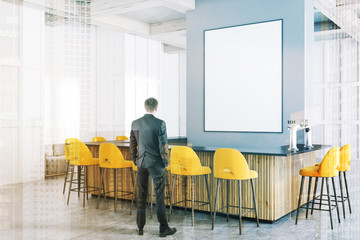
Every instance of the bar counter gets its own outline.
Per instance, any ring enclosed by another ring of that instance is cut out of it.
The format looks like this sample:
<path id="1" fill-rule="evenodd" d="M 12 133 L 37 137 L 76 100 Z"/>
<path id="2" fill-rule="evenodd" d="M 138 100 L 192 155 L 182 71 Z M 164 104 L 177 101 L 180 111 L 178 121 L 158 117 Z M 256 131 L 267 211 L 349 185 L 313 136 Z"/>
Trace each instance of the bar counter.
<path id="1" fill-rule="evenodd" d="M 314 145 L 314 149 L 308 150 L 304 149 L 303 145 L 298 145 L 299 151 L 295 153 L 291 153 L 287 151 L 287 146 L 283 146 L 271 148 L 236 148 L 243 154 L 247 161 L 250 169 L 258 172 L 258 178 L 254 180 L 259 219 L 269 221 L 275 221 L 296 209 L 298 198 L 301 178 L 298 171 L 305 166 L 310 166 L 315 164 L 317 150 L 329 148 L 331 146 L 325 145 Z M 182 176 L 177 177 L 174 194 L 174 203 L 184 199 L 185 193 L 185 187 L 187 190 L 187 198 L 190 199 L 191 188 L 190 179 Z M 213 170 L 213 158 L 216 147 L 192 146 L 192 148 L 197 154 L 203 166 L 208 166 Z M 132 191 L 132 187 L 130 169 L 119 170 L 118 177 L 118 189 L 125 191 Z M 205 177 L 195 177 L 195 200 L 203 201 L 207 201 Z M 242 181 L 242 206 L 250 208 L 253 207 L 251 188 L 249 181 Z M 131 160 L 129 145 L 129 140 L 125 141 L 107 141 L 118 146 L 126 160 Z M 88 180 L 89 186 L 99 186 L 99 168 L 96 166 L 89 169 Z M 230 205 L 238 205 L 238 189 L 234 181 L 230 181 L 230 186 L 229 201 Z M 226 204 L 226 185 L 224 180 L 220 189 L 217 209 Z M 113 171 L 107 171 L 105 175 L 105 185 L 106 191 L 113 190 Z M 216 187 L 216 180 L 212 173 L 209 177 L 209 184 L 212 203 L 214 202 Z M 99 145 L 103 142 L 86 142 L 94 157 L 98 157 Z M 169 206 L 168 190 L 166 185 L 165 192 L 165 203 Z M 238 215 L 238 209 L 230 207 L 229 212 L 231 214 Z M 173 145 L 169 145 L 169 155 L 173 146 L 187 144 L 182 141 Z M 131 199 L 131 195 L 123 196 L 118 192 L 118 197 L 124 199 Z M 204 206 L 197 209 L 204 211 L 210 211 L 209 206 Z M 252 212 L 244 217 L 255 218 L 255 214 Z M 306 202 L 305 193 L 302 202 Z M 219 211 L 225 214 L 225 208 Z M 186 207 L 191 207 L 190 202 Z M 91 194 L 97 194 L 95 191 Z M 109 194 L 112 198 L 114 195 Z M 185 207 L 183 204 L 179 206 Z"/>

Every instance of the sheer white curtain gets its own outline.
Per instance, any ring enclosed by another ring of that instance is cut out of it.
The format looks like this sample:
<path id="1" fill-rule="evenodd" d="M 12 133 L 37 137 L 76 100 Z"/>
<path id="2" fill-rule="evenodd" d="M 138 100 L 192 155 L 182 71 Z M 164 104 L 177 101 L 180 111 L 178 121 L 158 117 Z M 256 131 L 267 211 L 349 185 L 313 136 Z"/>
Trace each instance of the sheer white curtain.
<path id="1" fill-rule="evenodd" d="M 347 34 L 342 29 L 334 30 L 326 29 L 326 23 L 321 31 L 328 31 L 327 35 L 325 34 L 321 40 L 315 41 L 314 48 L 314 82 L 307 91 L 312 92 L 312 97 L 316 103 L 317 111 L 312 111 L 312 116 L 314 120 L 316 137 L 322 143 L 340 147 L 346 144 L 351 144 L 352 150 L 352 160 L 359 160 L 360 119 L 359 98 L 360 100 L 359 81 L 359 42 Z"/>

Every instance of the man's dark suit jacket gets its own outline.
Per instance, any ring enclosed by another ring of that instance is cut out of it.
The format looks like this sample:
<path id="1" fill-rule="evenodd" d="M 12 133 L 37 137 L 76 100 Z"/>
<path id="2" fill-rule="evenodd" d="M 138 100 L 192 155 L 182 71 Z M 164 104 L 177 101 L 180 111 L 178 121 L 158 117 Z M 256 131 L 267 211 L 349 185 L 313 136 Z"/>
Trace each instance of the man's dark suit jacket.
<path id="1" fill-rule="evenodd" d="M 159 119 L 155 117 L 151 114 L 145 114 L 144 116 L 132 122 L 130 137 L 130 146 L 132 158 L 135 164 L 139 167 L 146 168 L 150 168 L 152 167 L 157 168 L 161 167 L 162 169 L 168 165 L 168 153 L 167 138 L 166 125 L 164 121 Z"/>

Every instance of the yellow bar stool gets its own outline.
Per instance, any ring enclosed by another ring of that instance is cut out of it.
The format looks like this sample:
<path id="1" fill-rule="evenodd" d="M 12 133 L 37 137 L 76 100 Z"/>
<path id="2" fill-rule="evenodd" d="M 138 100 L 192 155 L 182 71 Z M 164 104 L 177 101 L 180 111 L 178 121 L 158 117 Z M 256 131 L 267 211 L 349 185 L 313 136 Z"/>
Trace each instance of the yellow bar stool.
<path id="1" fill-rule="evenodd" d="M 116 142 L 117 141 L 129 140 L 129 138 L 125 136 L 117 136 L 116 138 Z"/>
<path id="2" fill-rule="evenodd" d="M 298 221 L 299 210 L 301 205 L 301 200 L 303 188 L 305 177 L 309 177 L 308 193 L 306 207 L 306 218 L 308 217 L 309 199 L 310 199 L 311 187 L 312 178 L 315 177 L 315 186 L 314 192 L 316 192 L 318 178 L 322 178 L 326 180 L 327 196 L 326 194 L 328 203 L 323 205 L 328 205 L 328 210 L 323 209 L 321 208 L 323 196 L 321 189 L 320 202 L 321 203 L 317 203 L 313 197 L 312 206 L 312 210 L 329 211 L 331 227 L 332 230 L 333 228 L 332 214 L 333 206 L 331 203 L 331 197 L 329 189 L 329 183 L 328 179 L 331 178 L 332 182 L 335 199 L 335 207 L 337 211 L 338 220 L 340 224 L 340 217 L 338 205 L 338 201 L 335 188 L 334 177 L 338 176 L 339 174 L 338 168 L 340 160 L 340 154 L 339 147 L 335 147 L 330 149 L 325 156 L 319 165 L 306 167 L 301 169 L 299 173 L 302 177 L 300 188 L 296 218 L 295 225 Z M 319 208 L 314 208 L 314 204 L 319 204 Z"/>
<path id="3" fill-rule="evenodd" d="M 103 181 L 104 173 L 106 169 L 114 169 L 114 191 L 110 191 L 114 193 L 114 213 L 117 209 L 117 204 L 118 192 L 117 187 L 118 173 L 118 169 L 129 169 L 133 180 L 133 175 L 132 166 L 133 162 L 130 160 L 125 160 L 121 152 L 117 146 L 113 144 L 109 143 L 101 143 L 99 150 L 99 167 L 100 171 L 99 190 L 96 210 L 99 206 L 101 192 L 103 185 Z M 129 194 L 134 194 L 134 185 L 133 188 L 133 192 L 123 191 L 118 191 L 124 193 L 122 196 L 131 195 Z M 104 193 L 104 198 L 106 195 L 106 193 L 111 193 L 109 192 Z M 133 181 L 130 182 L 133 183 Z M 104 188 L 105 190 L 105 185 Z"/>
<path id="4" fill-rule="evenodd" d="M 341 196 L 341 200 L 343 209 L 343 215 L 345 219 L 345 201 L 347 201 L 350 214 L 352 213 L 351 209 L 351 205 L 349 195 L 348 186 L 346 176 L 346 172 L 350 170 L 351 158 L 351 148 L 350 144 L 345 144 L 340 150 L 340 157 L 339 174 L 339 180 Z M 342 173 L 344 178 L 345 183 L 346 195 L 344 198 L 343 194 L 343 190 L 342 185 L 343 187 L 342 180 Z"/>
<path id="5" fill-rule="evenodd" d="M 172 210 L 172 206 L 184 202 L 185 204 L 185 213 L 186 215 L 187 201 L 191 201 L 192 217 L 192 226 L 194 226 L 194 209 L 205 205 L 209 205 L 211 217 L 212 217 L 212 211 L 210 193 L 208 181 L 208 174 L 211 174 L 211 169 L 208 167 L 203 167 L 200 162 L 200 160 L 195 152 L 191 148 L 184 146 L 176 146 L 171 149 L 170 164 L 170 170 L 173 177 L 172 188 L 171 193 L 169 214 L 168 219 L 169 222 Z M 191 177 L 191 189 L 192 193 L 191 196 L 191 200 L 187 200 L 187 190 L 185 184 L 185 199 L 179 202 L 173 203 L 173 198 L 176 179 L 177 175 L 184 176 L 185 178 L 185 182 L 187 182 L 187 177 Z M 205 176 L 206 187 L 207 187 L 208 202 L 200 201 L 195 201 L 195 176 Z M 202 204 L 195 206 L 195 202 Z"/>
<path id="6" fill-rule="evenodd" d="M 214 229 L 216 213 L 216 207 L 220 185 L 220 180 L 222 179 L 226 180 L 227 186 L 227 198 L 226 205 L 218 209 L 219 210 L 227 207 L 227 221 L 229 221 L 229 207 L 239 208 L 239 234 L 242 234 L 242 215 L 255 211 L 255 214 L 257 222 L 257 227 L 259 227 L 259 222 L 257 212 L 256 200 L 253 179 L 258 177 L 257 172 L 249 169 L 247 162 L 243 155 L 236 149 L 221 148 L 216 150 L 214 157 L 214 177 L 217 178 L 217 188 L 215 197 L 214 210 L 214 214 L 212 226 L 212 230 Z M 248 208 L 242 207 L 241 194 L 241 180 L 250 180 L 251 185 L 252 189 L 253 197 L 254 208 Z M 239 206 L 235 206 L 229 205 L 229 180 L 234 180 L 238 181 L 238 187 L 239 197 L 238 195 Z M 243 214 L 241 209 L 251 210 Z"/>
<path id="7" fill-rule="evenodd" d="M 97 158 L 93 158 L 91 153 L 87 146 L 83 143 L 80 141 L 75 141 L 70 143 L 69 148 L 69 153 L 70 163 L 73 167 L 71 173 L 70 183 L 67 204 L 69 204 L 70 195 L 71 191 L 78 191 L 78 196 L 80 193 L 80 186 L 81 168 L 85 169 L 84 170 L 83 191 L 83 207 L 85 207 L 85 193 L 88 200 L 88 196 L 89 188 L 97 188 L 93 186 L 88 186 L 87 177 L 87 168 L 90 166 L 95 166 L 99 164 L 99 159 Z M 78 167 L 78 189 L 71 189 L 72 185 L 74 172 L 74 166 L 79 166 Z"/>
<path id="8" fill-rule="evenodd" d="M 343 216 L 345 219 L 345 201 L 348 201 L 348 205 L 350 214 L 352 213 L 351 208 L 350 200 L 349 196 L 348 187 L 346 176 L 346 171 L 350 171 L 351 157 L 351 148 L 350 144 L 345 144 L 340 150 L 340 163 L 338 167 L 339 175 L 339 181 L 340 191 L 341 195 L 337 197 L 341 199 L 342 200 L 338 200 L 338 204 L 340 201 L 342 204 L 343 212 Z M 323 192 L 324 179 L 323 177 L 322 181 L 320 197 L 320 209 L 321 207 L 321 203 Z M 344 197 L 343 192 L 342 175 L 343 175 L 345 182 L 345 187 L 347 196 Z M 316 191 L 316 185 L 315 187 L 313 201 L 314 203 L 317 198 L 315 197 Z M 317 186 L 317 179 L 316 177 L 315 183 Z M 312 207 L 311 214 L 313 214 L 313 207 Z M 317 167 L 321 164 L 316 164 Z M 311 205 L 313 206 L 314 204 Z"/>
<path id="9" fill-rule="evenodd" d="M 92 142 L 100 142 L 107 141 L 104 137 L 93 137 Z"/>
<path id="10" fill-rule="evenodd" d="M 134 194 L 131 203 L 130 211 L 130 215 L 132 214 L 133 204 L 133 203 L 135 200 L 135 195 L 137 184 L 137 167 L 133 162 L 133 164 L 132 168 L 135 173 L 134 186 Z M 154 218 L 153 217 L 153 204 L 154 190 L 154 186 L 153 181 L 150 176 L 149 177 L 151 181 L 150 188 L 151 186 L 150 204 L 150 219 Z M 170 190 L 169 182 L 168 178 L 166 178 L 166 182 L 165 189 L 167 186 L 168 192 L 168 197 L 165 197 L 165 199 L 168 198 L 171 202 L 170 195 L 171 195 Z M 171 172 L 170 171 L 170 169 L 169 165 L 166 169 L 167 173 Z"/>
<path id="11" fill-rule="evenodd" d="M 66 170 L 65 174 L 63 190 L 63 194 L 65 194 L 66 184 L 71 181 L 68 178 L 68 177 L 71 173 L 70 166 L 71 168 L 70 162 L 70 158 L 69 147 L 70 143 L 76 141 L 80 141 L 79 139 L 75 138 L 67 138 L 65 141 L 65 152 L 66 166 Z"/>

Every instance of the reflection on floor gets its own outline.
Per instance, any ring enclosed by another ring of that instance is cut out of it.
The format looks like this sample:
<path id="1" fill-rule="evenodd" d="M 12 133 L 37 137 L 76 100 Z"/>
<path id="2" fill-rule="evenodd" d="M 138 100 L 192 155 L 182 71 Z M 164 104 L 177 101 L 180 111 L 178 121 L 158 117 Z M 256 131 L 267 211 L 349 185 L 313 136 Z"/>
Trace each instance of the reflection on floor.
<path id="1" fill-rule="evenodd" d="M 118 212 L 113 214 L 113 200 L 101 201 L 99 210 L 96 210 L 96 198 L 89 198 L 84 209 L 82 205 L 82 199 L 72 194 L 69 207 L 66 203 L 66 197 L 62 193 L 63 179 L 59 177 L 35 182 L 0 187 L 0 239 L 83 239 L 151 239 L 158 238 L 158 224 L 155 213 L 153 220 L 148 217 L 143 236 L 136 236 L 135 211 L 130 217 L 129 212 L 130 203 L 126 201 L 118 201 Z M 243 220 L 243 236 L 238 236 L 238 219 L 232 217 L 228 223 L 225 217 L 219 216 L 216 219 L 215 231 L 211 231 L 211 220 L 209 214 L 197 212 L 195 216 L 195 227 L 191 227 L 191 214 L 184 215 L 183 211 L 179 209 L 174 209 L 170 225 L 178 229 L 177 233 L 168 239 L 309 239 L 360 239 L 360 222 L 359 199 L 360 195 L 357 172 L 354 170 L 352 175 L 348 173 L 353 213 L 351 216 L 346 208 L 346 220 L 341 216 L 342 223 L 338 224 L 335 210 L 333 211 L 334 221 L 334 230 L 331 232 L 328 212 L 316 212 L 306 220 L 305 215 L 305 209 L 301 209 L 299 223 L 295 225 L 295 211 L 274 223 L 261 223 L 258 229 L 254 221 Z M 342 207 L 339 211 L 342 215 Z"/>

